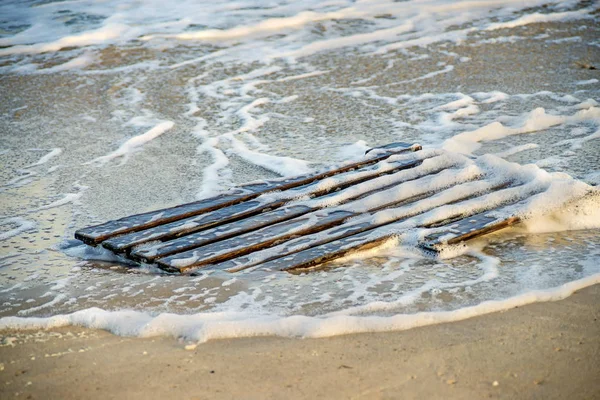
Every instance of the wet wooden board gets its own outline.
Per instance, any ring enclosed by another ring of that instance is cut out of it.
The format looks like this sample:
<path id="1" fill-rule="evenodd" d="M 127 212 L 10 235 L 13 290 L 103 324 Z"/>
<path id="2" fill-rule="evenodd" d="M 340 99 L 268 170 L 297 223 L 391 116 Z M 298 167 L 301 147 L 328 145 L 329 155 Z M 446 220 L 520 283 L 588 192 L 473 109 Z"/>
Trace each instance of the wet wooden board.
<path id="1" fill-rule="evenodd" d="M 237 249 L 247 244 L 251 244 L 246 251 L 261 243 L 269 243 L 286 240 L 290 237 L 314 233 L 335 225 L 343 223 L 347 219 L 358 215 L 357 212 L 332 211 L 328 209 L 302 217 L 319 209 L 319 207 L 312 205 L 309 201 L 290 204 L 272 211 L 263 213 L 232 223 L 228 223 L 212 229 L 205 230 L 146 247 L 142 247 L 131 251 L 130 257 L 135 260 L 146 262 L 152 262 L 161 257 L 160 265 L 165 265 L 170 261 L 166 257 L 177 254 L 183 258 L 188 257 L 197 257 L 201 254 L 212 255 L 222 249 Z M 416 180 L 445 170 L 449 164 L 403 178 L 392 179 L 379 185 L 374 182 L 369 183 L 373 190 L 362 191 L 348 196 L 338 204 L 351 204 L 368 196 L 396 186 L 402 183 Z M 391 171 L 389 177 L 393 178 L 399 172 L 419 165 L 408 163 Z M 399 203 L 400 199 L 390 199 L 385 206 Z M 194 253 L 187 251 L 201 247 L 201 251 Z M 327 196 L 338 195 L 341 191 L 337 191 Z M 202 265 L 213 261 L 202 260 Z M 374 207 L 369 211 L 376 211 L 378 207 Z M 313 216 L 313 222 L 309 223 L 311 215 Z M 301 230 L 294 229 L 299 226 L 303 226 Z"/>
<path id="2" fill-rule="evenodd" d="M 345 223 L 349 219 L 395 206 L 407 205 L 437 193 L 429 191 L 415 196 L 405 196 L 399 195 L 387 198 L 382 190 L 375 193 L 383 197 L 381 201 L 362 213 L 333 209 L 332 211 L 326 210 L 265 227 L 259 230 L 186 251 L 182 252 L 156 260 L 157 265 L 162 269 L 184 271 L 213 263 L 220 262 L 258 250 L 299 237 L 305 237 Z M 376 227 L 375 223 L 364 225 L 360 224 L 356 228 L 342 229 L 343 234 L 350 235 Z M 445 169 L 444 173 L 448 177 L 452 176 L 451 170 Z M 328 238 L 334 238 L 337 232 L 333 231 L 328 234 Z M 426 175 L 422 174 L 411 180 L 405 180 L 404 182 L 422 178 Z M 452 186 L 451 181 L 439 191 Z M 437 174 L 426 174 L 430 177 Z"/>
<path id="3" fill-rule="evenodd" d="M 242 220 L 223 224 L 219 226 L 176 238 L 172 240 L 161 242 L 147 246 L 141 246 L 132 250 L 130 254 L 131 258 L 138 261 L 148 263 L 154 262 L 155 259 L 168 256 L 198 247 L 247 233 L 269 225 L 286 221 L 313 211 L 313 208 L 305 205 L 293 205 L 255 215 Z"/>
<path id="4" fill-rule="evenodd" d="M 264 270 L 299 271 L 312 269 L 325 263 L 357 252 L 364 251 L 383 245 L 389 240 L 393 240 L 396 235 L 387 231 L 383 234 L 372 233 L 369 229 L 346 237 L 303 250 L 299 252 L 290 254 L 284 257 L 274 259 L 260 264 L 260 268 Z"/>
<path id="5" fill-rule="evenodd" d="M 101 245 L 116 253 L 122 253 L 135 246 L 152 241 L 160 240 L 165 241 L 227 223 L 239 221 L 266 212 L 276 209 L 296 198 L 308 195 L 314 198 L 364 182 L 386 174 L 414 167 L 420 164 L 421 160 L 410 160 L 408 161 L 390 162 L 383 171 L 375 168 L 365 170 L 360 173 L 355 172 L 347 172 L 348 176 L 342 183 L 331 187 L 322 188 L 319 181 L 291 190 L 282 192 L 276 201 L 263 202 L 257 199 L 247 201 L 226 207 L 207 213 L 161 225 L 151 230 L 145 230 L 122 235 L 104 241 Z"/>
<path id="6" fill-rule="evenodd" d="M 473 229 L 469 238 L 490 232 L 487 225 L 491 221 L 486 221 L 460 213 L 453 215 L 451 220 L 446 219 L 424 224 L 408 225 L 404 223 L 419 215 L 424 214 L 430 210 L 423 210 L 381 223 L 369 221 L 346 225 L 330 230 L 320 238 L 302 237 L 281 245 L 261 252 L 229 260 L 220 264 L 207 266 L 208 269 L 224 269 L 230 272 L 235 272 L 257 266 L 263 269 L 275 269 L 288 270 L 310 268 L 323 262 L 343 256 L 351 252 L 362 250 L 379 245 L 408 229 L 425 228 L 432 225 L 436 225 L 447 235 L 448 231 L 443 227 L 459 225 L 465 217 L 469 221 L 475 218 L 480 224 L 470 223 L 469 229 Z M 494 191 L 505 185 L 500 184 L 484 193 L 470 193 L 456 199 L 453 203 L 460 203 Z M 166 265 L 165 269 L 175 271 L 172 265 Z M 424 197 L 408 201 L 418 201 Z M 178 268 L 185 270 L 185 265 Z M 521 187 L 516 185 L 511 188 Z"/>
<path id="7" fill-rule="evenodd" d="M 206 270 L 220 270 L 235 272 L 251 268 L 293 271 L 312 269 L 325 262 L 380 245 L 395 238 L 402 240 L 412 236 L 410 243 L 416 244 L 416 235 L 422 238 L 418 243 L 421 248 L 433 251 L 501 229 L 517 222 L 509 205 L 516 205 L 543 190 L 545 186 L 524 181 L 516 168 L 514 176 L 487 172 L 486 162 L 439 150 L 427 150 L 413 154 L 394 155 L 421 149 L 414 145 L 371 154 L 365 160 L 316 174 L 249 185 L 217 197 L 168 209 L 138 215 L 77 231 L 76 237 L 91 245 L 101 245 L 115 253 L 137 262 L 152 263 L 165 271 L 183 273 Z"/>
<path id="8" fill-rule="evenodd" d="M 447 229 L 426 236 L 420 247 L 437 252 L 441 250 L 444 246 L 457 244 L 473 238 L 494 232 L 520 222 L 520 218 L 515 216 L 502 217 L 498 217 L 484 213 L 471 216 L 455 222 L 450 222 L 443 226 Z"/>
<path id="9" fill-rule="evenodd" d="M 322 246 L 314 247 L 287 257 L 277 259 L 261 264 L 261 268 L 288 271 L 299 271 L 313 268 L 329 261 L 380 246 L 399 235 L 388 231 L 379 234 L 368 231 L 328 243 Z M 510 226 L 518 220 L 513 217 L 488 219 L 484 218 L 479 220 L 476 216 L 469 216 L 458 222 L 468 226 L 468 232 L 456 235 L 451 243 L 444 243 L 433 241 L 421 244 L 421 247 L 437 252 L 441 249 L 443 245 L 454 244 Z M 477 218 L 480 223 L 471 223 L 472 218 Z"/>
<path id="10" fill-rule="evenodd" d="M 367 229 L 347 235 L 343 235 L 341 238 L 283 256 L 273 257 L 267 261 L 255 264 L 264 270 L 300 271 L 315 268 L 329 261 L 380 246 L 397 237 L 402 230 L 402 226 L 396 222 L 379 231 Z M 444 245 L 454 244 L 502 229 L 520 221 L 514 216 L 502 217 L 493 217 L 487 216 L 487 211 L 480 214 L 471 215 L 438 227 L 445 229 L 436 236 L 427 237 L 428 241 L 420 243 L 420 247 L 437 253 Z M 244 269 L 239 267 L 229 270 L 235 272 Z M 438 239 L 444 237 L 443 241 Z"/>
<path id="11" fill-rule="evenodd" d="M 221 208 L 241 203 L 256 198 L 262 194 L 273 191 L 282 191 L 308 184 L 335 175 L 375 164 L 390 157 L 391 155 L 420 150 L 420 145 L 410 145 L 403 143 L 394 143 L 383 147 L 371 150 L 378 150 L 375 155 L 366 159 L 314 174 L 304 175 L 287 179 L 281 179 L 242 186 L 224 194 L 211 198 L 173 207 L 130 216 L 81 229 L 75 233 L 75 238 L 89 245 L 96 245 L 114 236 L 139 231 L 193 216 L 208 213 Z"/>

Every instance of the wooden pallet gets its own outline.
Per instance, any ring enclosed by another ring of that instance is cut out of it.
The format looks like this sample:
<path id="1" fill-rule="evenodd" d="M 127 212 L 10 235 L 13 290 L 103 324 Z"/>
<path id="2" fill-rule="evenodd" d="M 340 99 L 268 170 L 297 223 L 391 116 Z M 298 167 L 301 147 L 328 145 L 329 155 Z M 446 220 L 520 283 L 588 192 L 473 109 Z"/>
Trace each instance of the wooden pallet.
<path id="1" fill-rule="evenodd" d="M 528 186 L 510 176 L 497 179 L 489 178 L 467 158 L 438 150 L 422 150 L 420 146 L 397 143 L 368 151 L 363 160 L 309 175 L 245 185 L 218 196 L 179 206 L 127 217 L 79 230 L 74 234 L 76 238 L 92 246 L 100 245 L 128 259 L 143 263 L 151 263 L 166 271 L 182 273 L 198 269 L 217 269 L 233 272 L 255 267 L 290 271 L 306 269 L 360 250 L 371 248 L 415 230 L 427 233 L 417 241 L 419 246 L 432 251 L 506 227 L 518 221 L 513 215 L 513 205 L 539 192 L 539 188 Z"/>

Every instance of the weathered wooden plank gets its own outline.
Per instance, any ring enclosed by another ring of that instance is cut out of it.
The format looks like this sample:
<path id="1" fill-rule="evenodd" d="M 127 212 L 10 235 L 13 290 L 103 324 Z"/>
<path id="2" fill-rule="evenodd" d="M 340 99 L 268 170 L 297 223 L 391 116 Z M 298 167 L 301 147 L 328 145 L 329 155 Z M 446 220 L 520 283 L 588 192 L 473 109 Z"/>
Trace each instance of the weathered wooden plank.
<path id="1" fill-rule="evenodd" d="M 136 248 L 131 251 L 130 256 L 134 260 L 147 263 L 152 263 L 156 258 L 164 257 L 202 246 L 259 229 L 263 227 L 288 220 L 305 214 L 315 209 L 305 205 L 299 204 L 286 207 L 284 207 L 252 216 L 238 221 L 228 223 L 170 240 Z"/>
<path id="2" fill-rule="evenodd" d="M 457 244 L 468 240 L 500 230 L 520 222 L 520 218 L 513 216 L 500 217 L 489 215 L 489 213 L 482 213 L 480 214 L 471 216 L 457 221 L 449 222 L 444 225 L 440 225 L 437 227 L 446 227 L 446 229 L 427 235 L 422 243 L 420 243 L 420 247 L 433 251 L 438 252 L 445 246 Z"/>
<path id="3" fill-rule="evenodd" d="M 159 240 L 163 241 L 168 240 L 234 221 L 239 221 L 245 218 L 278 208 L 293 199 L 308 195 L 315 197 L 323 196 L 334 191 L 343 189 L 375 178 L 393 171 L 412 168 L 420 164 L 422 160 L 405 160 L 389 162 L 385 168 L 374 168 L 363 170 L 359 174 L 355 171 L 339 174 L 344 176 L 337 185 L 321 187 L 320 182 L 313 182 L 295 189 L 282 192 L 275 201 L 263 202 L 258 199 L 247 201 L 207 213 L 161 225 L 149 230 L 145 230 L 119 236 L 103 241 L 102 246 L 116 253 L 122 253 L 135 246 L 152 241 Z"/>
<path id="4" fill-rule="evenodd" d="M 519 221 L 515 216 L 489 216 L 489 210 L 475 214 L 458 214 L 449 219 L 442 221 L 420 225 L 416 228 L 434 227 L 438 228 L 448 228 L 426 236 L 425 240 L 418 245 L 428 250 L 438 252 L 445 245 L 455 244 L 481 236 L 510 226 Z M 307 269 L 328 261 L 356 252 L 364 251 L 382 244 L 396 236 L 403 231 L 393 232 L 393 225 L 388 227 L 379 234 L 375 232 L 365 236 L 357 235 L 343 239 L 334 244 L 323 246 L 318 250 L 314 250 L 305 254 L 299 254 L 292 260 L 288 260 L 288 264 L 275 261 L 267 263 L 260 266 L 267 269 L 277 268 L 286 271 Z M 335 250 L 334 246 L 338 246 L 340 250 Z"/>
<path id="5" fill-rule="evenodd" d="M 130 259 L 143 262 L 152 262 L 166 271 L 183 273 L 200 269 L 238 271 L 250 268 L 273 270 L 302 271 L 346 255 L 378 246 L 392 239 L 430 251 L 440 251 L 449 246 L 507 227 L 518 222 L 517 215 L 548 190 L 550 183 L 514 165 L 504 169 L 501 160 L 488 156 L 470 158 L 440 150 L 427 150 L 416 154 L 394 156 L 381 152 L 368 160 L 373 162 L 343 171 L 325 171 L 315 175 L 253 184 L 211 199 L 130 217 L 114 225 L 117 229 L 109 232 L 105 229 L 116 221 L 77 232 L 88 236 L 86 243 L 96 244 L 95 240 L 105 235 L 103 246 Z M 188 205 L 191 209 L 189 217 L 185 209 Z M 127 225 L 134 222 L 140 225 L 133 227 Z M 308 179 L 304 184 L 298 179 Z"/>
<path id="6" fill-rule="evenodd" d="M 221 264 L 208 266 L 209 269 L 225 269 L 231 272 L 258 266 L 265 269 L 277 269 L 286 270 L 310 268 L 320 263 L 340 257 L 352 251 L 357 251 L 376 246 L 409 229 L 422 228 L 449 220 L 448 218 L 432 222 L 419 223 L 414 217 L 453 204 L 458 204 L 486 196 L 507 184 L 503 183 L 482 192 L 466 194 L 457 197 L 451 202 L 424 210 L 404 214 L 399 218 L 393 218 L 382 223 L 370 221 L 349 224 L 327 231 L 318 239 L 303 237 L 268 250 L 264 251 L 262 255 L 252 254 L 235 259 L 229 260 Z M 470 210 L 463 210 L 451 215 L 449 225 L 456 224 L 455 220 L 467 218 L 482 211 L 475 208 Z M 531 195 L 531 191 L 523 190 L 523 196 Z M 509 203 L 519 201 L 519 197 L 511 198 Z M 481 227 L 480 235 L 490 232 Z M 523 189 L 520 184 L 509 189 Z M 490 204 L 491 209 L 498 205 Z M 427 222 L 427 217 L 422 220 Z"/>
<path id="7" fill-rule="evenodd" d="M 156 260 L 157 266 L 170 270 L 177 266 L 181 271 L 223 261 L 269 247 L 277 243 L 282 243 L 297 237 L 313 234 L 345 223 L 348 219 L 387 208 L 413 203 L 443 190 L 455 182 L 443 178 L 450 178 L 454 169 L 445 169 L 439 174 L 428 174 L 426 169 L 423 174 L 401 181 L 397 181 L 392 184 L 393 190 L 380 190 L 370 194 L 378 197 L 377 201 L 371 201 L 368 209 L 360 212 L 352 211 L 352 205 L 358 201 L 352 201 L 346 205 L 346 211 L 338 208 L 326 209 L 281 223 L 268 226 L 262 229 L 196 248 Z M 437 177 L 443 182 L 443 188 L 437 191 L 426 191 L 422 193 L 407 195 L 403 195 L 400 184 L 414 181 L 424 177 Z M 351 230 L 344 233 L 349 234 L 362 231 L 362 225 L 358 224 L 361 228 L 355 231 Z"/>
<path id="8" fill-rule="evenodd" d="M 197 248 L 156 260 L 157 267 L 167 270 L 176 269 L 180 272 L 205 265 L 216 263 L 259 250 L 290 239 L 294 237 L 313 234 L 334 226 L 342 224 L 346 219 L 355 215 L 354 213 L 338 210 L 310 221 L 315 216 L 309 215 L 266 227 L 258 231 L 249 233 Z"/>
<path id="9" fill-rule="evenodd" d="M 437 228 L 435 232 L 427 235 L 420 244 L 421 247 L 431 251 L 438 252 L 448 245 L 454 245 L 484 235 L 503 229 L 521 222 L 521 218 L 515 214 L 515 207 L 508 206 L 480 213 L 464 218 L 452 220 L 447 220 L 440 223 L 427 225 L 431 228 Z M 563 206 L 568 206 L 587 196 L 598 196 L 600 192 L 593 189 L 574 197 L 567 201 Z M 539 196 L 541 192 L 536 194 Z"/>
<path id="10" fill-rule="evenodd" d="M 422 147 L 418 145 L 409 145 L 402 143 L 398 143 L 393 146 L 377 152 L 373 157 L 317 173 L 285 179 L 281 179 L 246 185 L 215 197 L 173 207 L 130 216 L 116 220 L 78 230 L 75 234 L 75 238 L 80 240 L 89 245 L 95 245 L 114 236 L 142 230 L 167 223 L 205 213 L 253 199 L 264 193 L 272 191 L 281 191 L 308 184 L 315 181 L 374 164 L 386 159 L 392 155 L 412 151 L 418 151 Z"/>
<path id="11" fill-rule="evenodd" d="M 398 234 L 390 233 L 388 228 L 386 232 L 378 235 L 368 231 L 314 248 L 307 249 L 303 254 L 299 253 L 295 258 L 286 260 L 278 259 L 260 266 L 266 269 L 278 269 L 288 271 L 300 271 L 314 268 L 326 262 L 357 253 L 382 245 L 387 241 L 392 239 Z M 420 247 L 437 252 L 447 245 L 455 244 L 491 233 L 510 226 L 519 221 L 517 217 L 491 217 L 485 212 L 480 214 L 472 215 L 451 223 L 448 227 L 451 231 L 439 232 L 440 236 L 445 238 L 443 243 L 433 239 L 436 234 L 428 235 L 432 240 L 426 243 L 421 243 Z"/>
<path id="12" fill-rule="evenodd" d="M 285 235 L 273 235 L 279 228 L 275 226 L 273 231 L 261 229 L 261 237 L 254 233 L 259 229 L 278 224 L 318 210 L 320 206 L 315 204 L 314 200 L 307 200 L 264 213 L 245 219 L 188 235 L 146 247 L 135 249 L 130 253 L 130 257 L 136 260 L 149 263 L 159 258 L 186 251 L 220 241 L 236 237 L 241 239 L 226 242 L 222 245 L 218 244 L 212 246 L 227 248 L 228 243 L 237 243 L 229 249 L 236 248 L 238 242 L 245 240 L 249 243 L 263 243 L 259 240 L 271 242 L 270 237 L 276 238 L 280 241 L 286 239 Z M 353 193 L 342 196 L 343 200 L 337 204 L 349 204 L 368 196 L 396 186 L 404 182 L 411 181 L 438 173 L 454 165 L 451 161 L 434 167 L 422 168 L 416 167 L 415 173 L 407 175 L 399 172 L 408 169 L 401 166 L 391 171 L 387 174 L 385 179 L 381 177 L 376 178 L 364 185 L 360 184 L 351 187 Z M 324 218 L 329 222 L 324 225 L 315 221 L 314 225 L 319 225 L 321 229 L 341 223 L 349 217 L 357 215 L 357 213 L 345 213 L 343 217 L 333 220 L 328 219 L 328 214 L 335 212 L 335 208 L 328 208 L 318 213 L 317 218 Z M 294 232 L 293 235 L 307 234 L 317 232 L 307 226 L 303 232 Z M 322 202 L 327 197 L 343 195 L 343 191 L 336 191 L 320 198 Z M 202 250 L 209 254 L 213 252 L 210 247 Z M 239 236 L 252 231 L 252 235 Z M 182 257 L 191 257 L 191 254 L 183 254 Z M 362 186 L 367 186 L 363 191 Z M 372 212 L 376 209 L 373 205 Z M 388 207 L 391 201 L 387 201 Z M 289 231 L 288 236 L 293 234 Z"/>
<path id="13" fill-rule="evenodd" d="M 398 233 L 394 232 L 393 224 L 379 233 L 370 229 L 357 233 L 353 230 L 348 236 L 297 252 L 288 254 L 283 257 L 272 258 L 265 262 L 255 264 L 266 270 L 299 271 L 314 268 L 322 264 L 336 259 L 383 245 L 386 241 L 391 240 L 402 231 L 402 227 L 398 225 Z M 435 240 L 437 236 L 433 234 L 426 237 L 432 239 L 425 243 L 421 243 L 420 247 L 436 252 L 440 251 L 444 245 L 455 244 L 505 228 L 516 223 L 518 219 L 511 217 L 504 218 L 500 217 L 486 217 L 487 211 L 478 215 L 472 215 L 449 224 L 448 231 L 439 232 L 439 236 L 444 236 L 448 238 L 442 243 Z M 447 235 L 457 233 L 449 239 Z M 241 270 L 232 268 L 232 272 Z M 470 222 L 474 220 L 478 221 L 476 223 Z M 461 228 L 468 231 L 463 232 Z M 456 228 L 458 232 L 453 232 Z"/>
<path id="14" fill-rule="evenodd" d="M 346 222 L 350 218 L 358 215 L 340 215 L 337 219 L 329 220 L 324 224 L 315 223 L 304 228 L 287 232 L 281 228 L 275 228 L 285 232 L 278 234 L 276 230 L 269 232 L 274 226 L 265 228 L 255 233 L 244 235 L 198 249 L 176 254 L 172 256 L 157 260 L 157 265 L 167 270 L 178 270 L 183 271 L 212 263 L 212 264 L 248 254 L 249 252 L 262 249 L 271 245 L 293 239 L 296 236 L 304 236 L 292 241 L 289 246 L 282 246 L 270 257 L 276 257 L 301 250 L 305 247 L 319 245 L 338 238 L 347 237 L 391 223 L 421 214 L 436 206 L 443 205 L 467 199 L 498 188 L 508 183 L 503 183 L 495 186 L 482 182 L 472 186 L 473 192 L 458 192 L 455 196 L 441 198 L 440 194 L 456 184 L 475 179 L 469 175 L 464 176 L 461 181 L 451 180 L 452 175 L 457 175 L 457 179 L 462 179 L 454 170 L 445 170 L 438 176 L 428 178 L 432 182 L 441 182 L 439 187 L 434 190 L 428 190 L 427 179 L 422 182 L 423 191 L 412 196 L 401 196 L 401 185 L 396 195 L 390 196 L 381 193 L 379 202 L 374 202 L 370 212 L 394 207 L 405 212 L 400 212 L 386 220 L 380 221 L 376 218 L 368 218 L 368 214 L 364 214 L 363 221 L 348 223 L 338 228 L 330 229 L 317 237 L 303 237 L 309 233 L 319 232 Z M 425 198 L 438 196 L 439 200 L 434 200 L 429 208 L 413 206 L 415 203 Z M 230 264 L 222 267 L 229 268 L 239 268 L 240 259 L 235 267 Z M 257 261 L 252 262 L 247 259 L 244 267 L 249 267 L 248 263 L 255 265 Z"/>
<path id="15" fill-rule="evenodd" d="M 225 194 L 206 199 L 173 207 L 130 216 L 116 220 L 78 230 L 75 234 L 75 238 L 89 245 L 95 245 L 111 237 L 118 235 L 150 228 L 156 226 L 183 218 L 211 211 L 257 197 L 265 190 L 273 186 L 267 183 L 244 188 L 235 189 Z"/>
<path id="16" fill-rule="evenodd" d="M 286 261 L 281 261 L 282 265 L 287 265 L 288 261 L 301 258 L 312 252 L 304 252 L 310 249 L 319 247 L 322 250 L 317 250 L 322 257 L 327 255 L 323 253 L 331 250 L 332 246 L 324 246 L 330 243 L 336 243 L 345 238 L 356 238 L 348 241 L 360 240 L 360 238 L 369 234 L 371 229 L 374 229 L 372 224 L 368 222 L 359 222 L 359 223 L 340 225 L 321 232 L 317 235 L 311 236 L 302 236 L 281 244 L 252 253 L 244 255 L 214 264 L 209 264 L 201 267 L 202 269 L 213 270 L 224 270 L 230 272 L 236 272 L 255 267 L 259 267 L 267 269 L 280 269 L 272 267 L 285 256 Z M 181 264 L 175 263 L 159 266 L 167 271 L 174 272 L 186 272 L 195 267 L 187 267 L 183 261 Z"/>
<path id="17" fill-rule="evenodd" d="M 336 240 L 329 242 L 278 258 L 272 259 L 264 263 L 260 264 L 260 268 L 266 270 L 271 270 L 294 271 L 309 269 L 359 251 L 364 251 L 379 246 L 392 239 L 397 234 L 391 233 L 387 230 L 380 235 L 370 229 L 350 235 L 342 237 Z"/>

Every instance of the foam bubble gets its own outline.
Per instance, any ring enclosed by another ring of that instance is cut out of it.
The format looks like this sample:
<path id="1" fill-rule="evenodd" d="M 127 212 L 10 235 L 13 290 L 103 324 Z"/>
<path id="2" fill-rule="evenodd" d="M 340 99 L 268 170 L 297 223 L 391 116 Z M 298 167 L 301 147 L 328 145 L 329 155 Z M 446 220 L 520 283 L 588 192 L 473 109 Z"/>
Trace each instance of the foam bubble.
<path id="1" fill-rule="evenodd" d="M 521 117 L 520 127 L 516 128 L 508 127 L 498 121 L 493 122 L 475 130 L 460 133 L 445 141 L 443 147 L 448 150 L 466 153 L 471 153 L 481 147 L 481 142 L 491 141 L 501 139 L 509 136 L 542 131 L 555 126 L 571 122 L 575 122 L 589 120 L 595 121 L 600 119 L 600 108 L 594 106 L 578 111 L 574 114 L 565 116 L 548 114 L 544 108 L 539 107 L 526 114 Z"/>
<path id="2" fill-rule="evenodd" d="M 600 229 L 600 194 L 595 193 L 572 202 L 568 206 L 546 215 L 541 215 L 525 221 L 525 227 L 528 232 L 536 233 L 559 232 L 572 230 L 589 229 Z"/>
<path id="3" fill-rule="evenodd" d="M 158 137 L 169 130 L 173 128 L 174 124 L 172 121 L 163 121 L 143 134 L 135 136 L 129 139 L 116 150 L 104 156 L 99 157 L 89 162 L 102 165 L 116 158 L 124 157 L 123 162 L 126 162 L 127 158 L 136 150 L 148 142 Z"/>

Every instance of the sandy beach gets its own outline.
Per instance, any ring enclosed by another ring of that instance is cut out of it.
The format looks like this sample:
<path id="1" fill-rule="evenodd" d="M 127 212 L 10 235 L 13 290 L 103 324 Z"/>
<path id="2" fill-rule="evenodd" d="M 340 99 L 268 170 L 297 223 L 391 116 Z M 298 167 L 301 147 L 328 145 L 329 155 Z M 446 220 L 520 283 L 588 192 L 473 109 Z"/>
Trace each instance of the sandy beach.
<path id="1" fill-rule="evenodd" d="M 600 398 L 600 308 L 600 286 L 596 285 L 582 290 L 563 301 L 534 304 L 459 322 L 431 326 L 400 332 L 359 334 L 320 339 L 287 339 L 267 337 L 211 341 L 195 346 L 169 338 L 128 338 L 115 336 L 105 332 L 72 327 L 45 331 L 2 331 L 0 397 L 35 399 L 136 399 L 159 398 L 198 399 L 309 399 L 319 398 L 342 399 L 477 399 L 593 399 Z"/>

